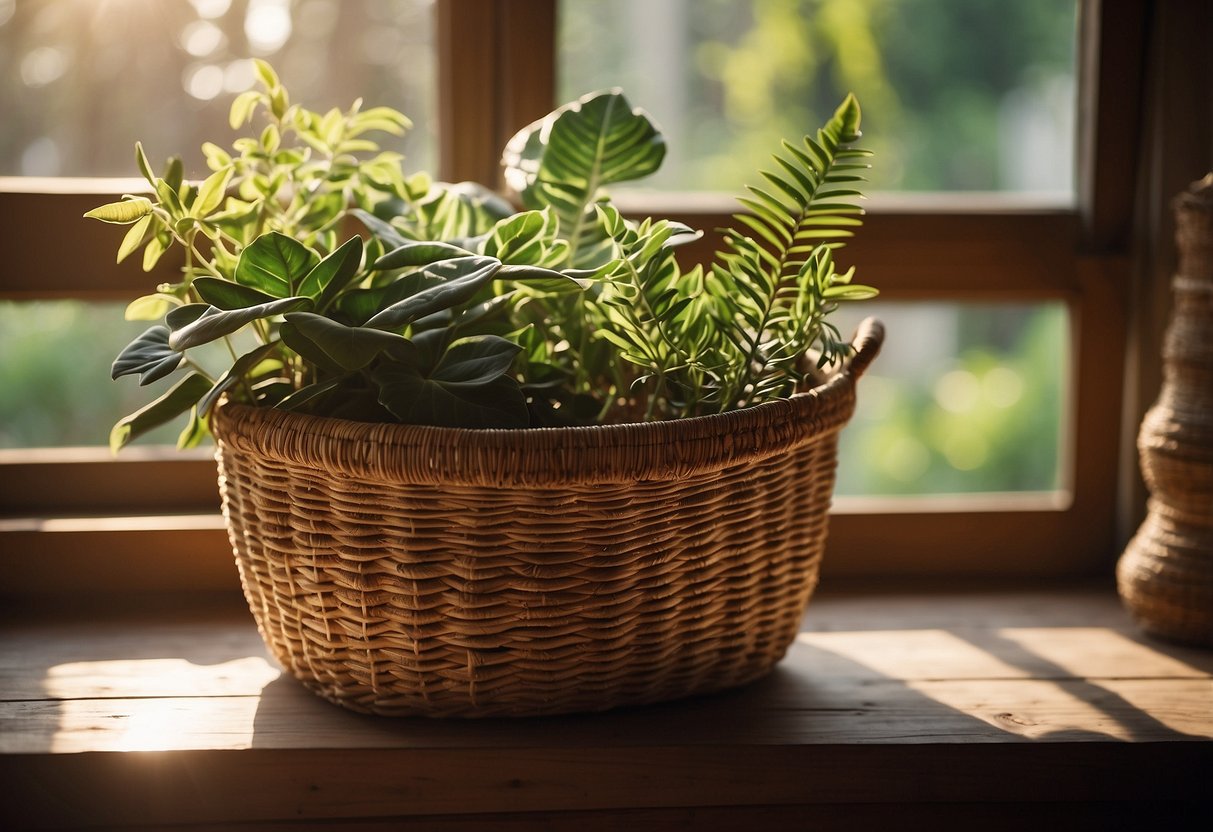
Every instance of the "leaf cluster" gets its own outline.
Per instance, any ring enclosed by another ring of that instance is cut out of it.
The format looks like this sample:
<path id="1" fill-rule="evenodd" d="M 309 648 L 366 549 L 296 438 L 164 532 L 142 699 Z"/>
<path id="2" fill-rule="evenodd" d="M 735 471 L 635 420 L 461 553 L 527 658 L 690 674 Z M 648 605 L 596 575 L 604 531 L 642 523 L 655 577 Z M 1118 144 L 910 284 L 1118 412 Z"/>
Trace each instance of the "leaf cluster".
<path id="1" fill-rule="evenodd" d="M 150 192 L 96 208 L 85 216 L 130 227 L 117 252 L 120 261 L 142 249 L 145 270 L 176 245 L 184 251 L 183 278 L 129 304 L 127 318 L 157 321 L 116 357 L 112 376 L 137 375 L 141 385 L 176 376 L 168 392 L 113 427 L 113 450 L 187 411 L 191 418 L 178 443 L 185 448 L 202 440 L 210 411 L 222 395 L 249 404 L 350 419 L 477 428 L 524 427 L 670 418 L 728 410 L 791 393 L 846 350 L 825 318 L 839 303 L 876 294 L 834 269 L 833 252 L 859 223 L 858 192 L 867 153 L 857 148 L 860 109 L 850 96 L 816 136 L 783 147 L 764 188 L 753 187 L 714 264 L 683 270 L 674 254 L 700 233 L 674 221 L 625 219 L 603 188 L 653 173 L 664 158 L 665 144 L 656 126 L 617 89 L 584 96 L 520 131 L 506 147 L 502 163 L 521 210 L 479 184 L 436 182 L 425 174 L 404 175 L 400 155 L 382 150 L 369 134 L 401 134 L 411 126 L 402 114 L 383 107 L 313 112 L 294 104 L 270 65 L 257 61 L 258 87 L 235 98 L 230 112 L 233 128 L 265 122 L 225 150 L 211 143 L 202 146 L 211 174 L 202 182 L 186 182 L 177 158 L 157 177 L 139 145 L 135 159 Z M 231 361 L 207 370 L 197 348 L 224 343 Z"/>

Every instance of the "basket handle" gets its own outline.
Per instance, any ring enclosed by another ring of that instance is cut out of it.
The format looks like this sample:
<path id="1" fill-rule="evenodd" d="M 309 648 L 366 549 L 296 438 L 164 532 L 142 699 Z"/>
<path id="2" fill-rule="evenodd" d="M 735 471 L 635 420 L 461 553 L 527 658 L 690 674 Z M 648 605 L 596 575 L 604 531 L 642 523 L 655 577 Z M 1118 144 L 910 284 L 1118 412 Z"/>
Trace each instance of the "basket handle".
<path id="1" fill-rule="evenodd" d="M 868 317 L 861 322 L 852 341 L 854 352 L 843 371 L 853 379 L 858 380 L 863 374 L 873 359 L 879 354 L 885 335 L 884 325 L 877 319 L 873 317 Z"/>

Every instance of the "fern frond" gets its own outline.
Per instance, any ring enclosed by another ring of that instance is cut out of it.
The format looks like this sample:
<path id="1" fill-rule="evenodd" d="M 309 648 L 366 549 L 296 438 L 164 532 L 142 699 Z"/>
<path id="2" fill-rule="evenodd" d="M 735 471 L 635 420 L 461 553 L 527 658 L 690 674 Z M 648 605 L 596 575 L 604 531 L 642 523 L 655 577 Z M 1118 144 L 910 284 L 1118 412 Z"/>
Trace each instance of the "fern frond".
<path id="1" fill-rule="evenodd" d="M 859 138 L 860 111 L 854 96 L 848 96 L 830 119 L 815 135 L 806 136 L 799 145 L 785 141 L 774 156 L 775 170 L 760 171 L 766 186 L 747 186 L 748 193 L 737 200 L 748 211 L 734 215 L 736 228 L 724 231 L 725 247 L 718 254 L 711 274 L 727 289 L 722 298 L 721 323 L 735 330 L 725 340 L 741 352 L 735 371 L 722 387 L 721 408 L 749 404 L 800 380 L 794 365 L 818 341 L 821 353 L 832 359 L 840 352 L 821 320 L 837 301 L 825 299 L 837 276 L 833 270 L 832 250 L 841 247 L 861 222 L 863 211 L 854 201 L 863 196 L 856 183 L 864 182 L 869 152 L 855 146 Z M 836 292 L 836 299 L 850 299 Z"/>

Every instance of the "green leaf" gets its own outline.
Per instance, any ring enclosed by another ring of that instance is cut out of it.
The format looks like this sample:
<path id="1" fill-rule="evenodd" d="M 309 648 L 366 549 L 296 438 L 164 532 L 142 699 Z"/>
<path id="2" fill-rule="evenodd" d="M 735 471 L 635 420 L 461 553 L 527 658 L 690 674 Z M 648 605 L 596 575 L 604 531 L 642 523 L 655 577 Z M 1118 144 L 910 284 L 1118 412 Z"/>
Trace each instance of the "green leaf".
<path id="1" fill-rule="evenodd" d="M 190 418 L 177 440 L 177 450 L 184 450 L 198 447 L 209 434 L 209 428 L 207 419 L 199 414 L 199 407 L 194 407 L 191 411 Z"/>
<path id="2" fill-rule="evenodd" d="M 167 247 L 159 236 L 153 236 L 148 242 L 144 250 L 142 265 L 143 271 L 151 271 L 162 256 Z"/>
<path id="3" fill-rule="evenodd" d="M 184 167 L 181 158 L 177 156 L 172 156 L 167 162 L 163 180 L 173 192 L 179 192 L 182 188 L 184 173 Z"/>
<path id="4" fill-rule="evenodd" d="M 546 252 L 545 237 L 550 241 L 555 223 L 551 222 L 549 212 L 545 211 L 524 211 L 497 223 L 484 243 L 482 253 L 512 264 L 532 265 L 541 263 Z"/>
<path id="5" fill-rule="evenodd" d="M 127 232 L 118 250 L 116 262 L 120 263 L 143 244 L 149 233 L 154 214 L 148 213 L 136 222 Z"/>
<path id="6" fill-rule="evenodd" d="M 436 286 L 445 281 L 440 277 L 427 275 L 421 272 L 414 272 L 403 276 L 388 285 L 366 289 L 353 289 L 340 295 L 336 303 L 336 308 L 347 320 L 361 325 L 377 313 L 428 288 Z"/>
<path id="7" fill-rule="evenodd" d="M 393 249 L 404 245 L 407 241 L 400 231 L 386 221 L 362 209 L 354 209 L 350 213 L 356 218 L 377 238 L 382 241 L 385 247 Z"/>
<path id="8" fill-rule="evenodd" d="M 98 219 L 104 222 L 115 224 L 127 224 L 135 222 L 150 214 L 153 209 L 153 203 L 145 197 L 128 197 L 121 201 L 103 205 L 89 211 L 82 216 L 86 218 Z"/>
<path id="9" fill-rule="evenodd" d="M 338 388 L 343 383 L 344 378 L 338 377 L 311 384 L 304 387 L 283 398 L 276 406 L 282 410 L 293 411 L 304 409 L 310 404 L 321 399 L 330 392 Z"/>
<path id="10" fill-rule="evenodd" d="M 205 303 L 222 310 L 242 309 L 275 301 L 275 297 L 250 287 L 213 277 L 202 276 L 194 279 L 191 284 Z"/>
<path id="11" fill-rule="evenodd" d="M 233 130 L 238 130 L 250 119 L 256 106 L 263 98 L 263 94 L 255 89 L 241 93 L 233 102 L 229 114 L 229 124 Z"/>
<path id="12" fill-rule="evenodd" d="M 509 141 L 502 159 L 507 183 L 518 193 L 527 208 L 551 207 L 557 214 L 564 237 L 570 241 L 574 266 L 586 265 L 576 257 L 588 241 L 581 238 L 595 226 L 593 212 L 586 211 L 604 185 L 637 179 L 657 171 L 667 150 L 661 134 L 642 110 L 633 108 L 619 89 L 592 93 L 557 110 L 520 131 Z"/>
<path id="13" fill-rule="evenodd" d="M 130 303 L 126 308 L 124 315 L 125 320 L 131 321 L 142 320 L 158 320 L 162 318 L 171 310 L 180 305 L 174 297 L 160 293 L 143 296 Z"/>
<path id="14" fill-rule="evenodd" d="M 525 283 L 537 292 L 563 293 L 583 291 L 593 286 L 593 281 L 572 273 L 558 271 L 535 266 L 503 265 L 495 277 L 499 279 Z"/>
<path id="15" fill-rule="evenodd" d="M 354 236 L 315 265 L 301 281 L 298 288 L 298 294 L 315 298 L 319 296 L 317 307 L 323 309 L 341 290 L 345 288 L 358 272 L 362 265 L 363 257 L 363 242 L 360 236 Z"/>
<path id="16" fill-rule="evenodd" d="M 164 377 L 178 368 L 184 356 L 169 346 L 170 330 L 163 325 L 152 326 L 124 348 L 112 364 L 111 378 L 116 379 L 125 375 L 140 374 L 140 385 L 145 385 Z"/>
<path id="17" fill-rule="evenodd" d="M 474 256 L 472 252 L 451 244 L 436 242 L 406 242 L 390 251 L 375 261 L 371 268 L 375 270 L 388 270 L 427 265 L 441 261 L 464 257 Z"/>
<path id="18" fill-rule="evenodd" d="M 877 296 L 880 292 L 873 287 L 857 284 L 853 285 L 837 285 L 826 288 L 822 294 L 822 298 L 833 300 L 846 300 L 851 301 L 869 299 Z"/>
<path id="19" fill-rule="evenodd" d="M 400 329 L 418 319 L 438 311 L 451 308 L 471 299 L 479 289 L 493 279 L 501 267 L 500 262 L 493 258 L 471 256 L 438 262 L 425 268 L 421 273 L 431 278 L 438 278 L 442 281 L 388 307 L 372 317 L 366 325 L 372 328 L 390 330 Z"/>
<path id="20" fill-rule="evenodd" d="M 141 174 L 151 186 L 155 187 L 156 179 L 141 143 L 137 141 L 135 145 L 136 159 L 137 166 Z"/>
<path id="21" fill-rule="evenodd" d="M 275 231 L 260 236 L 241 252 L 234 275 L 236 282 L 255 288 L 277 298 L 284 298 L 296 293 L 296 287 L 318 262 L 319 256 L 297 240 Z"/>
<path id="22" fill-rule="evenodd" d="M 283 340 L 293 349 L 306 357 L 311 350 L 296 348 L 300 338 L 309 342 L 341 368 L 349 371 L 360 370 L 368 365 L 381 354 L 388 354 L 398 361 L 416 364 L 416 350 L 409 340 L 399 335 L 380 330 L 346 326 L 323 316 L 304 312 L 287 314 L 282 331 Z"/>
<path id="23" fill-rule="evenodd" d="M 269 63 L 261 59 L 254 59 L 253 63 L 257 75 L 266 88 L 271 90 L 281 85 L 278 75 Z"/>
<path id="24" fill-rule="evenodd" d="M 169 344 L 174 350 L 182 351 L 212 341 L 236 331 L 255 320 L 262 319 L 310 307 L 312 303 L 310 299 L 301 297 L 292 297 L 237 310 L 222 310 L 211 306 L 193 322 L 171 333 Z"/>
<path id="25" fill-rule="evenodd" d="M 198 192 L 190 212 L 192 216 L 200 218 L 207 217 L 222 203 L 229 183 L 232 176 L 232 167 L 227 167 L 210 175 L 199 187 Z"/>
<path id="26" fill-rule="evenodd" d="M 197 412 L 209 417 L 211 409 L 221 395 L 239 382 L 266 357 L 274 352 L 280 346 L 276 341 L 263 345 L 236 359 L 231 366 L 215 383 L 197 403 Z"/>
<path id="27" fill-rule="evenodd" d="M 211 382 L 204 376 L 198 373 L 191 373 L 153 402 L 118 422 L 110 432 L 110 450 L 116 454 L 121 448 L 140 436 L 180 415 L 194 406 L 195 402 L 211 387 Z"/>
<path id="28" fill-rule="evenodd" d="M 476 384 L 443 381 L 425 377 L 413 367 L 396 363 L 384 363 L 373 372 L 373 378 L 379 388 L 379 402 L 404 423 L 463 428 L 515 428 L 528 426 L 529 417 L 525 398 L 516 380 L 500 375 L 488 383 Z"/>
<path id="29" fill-rule="evenodd" d="M 487 383 L 507 372 L 522 349 L 519 345 L 498 336 L 488 335 L 464 339 L 455 343 L 448 349 L 431 374 L 431 379 L 437 381 L 478 385 Z"/>

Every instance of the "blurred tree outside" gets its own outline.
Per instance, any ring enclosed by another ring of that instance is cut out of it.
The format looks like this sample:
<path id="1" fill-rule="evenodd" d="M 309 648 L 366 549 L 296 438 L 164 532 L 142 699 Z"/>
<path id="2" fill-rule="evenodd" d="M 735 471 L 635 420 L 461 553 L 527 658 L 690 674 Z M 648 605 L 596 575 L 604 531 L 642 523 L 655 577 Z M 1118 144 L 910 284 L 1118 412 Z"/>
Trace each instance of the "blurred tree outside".
<path id="1" fill-rule="evenodd" d="M 855 92 L 864 108 L 865 145 L 878 154 L 870 187 L 874 190 L 949 191 L 1039 191 L 1069 195 L 1073 188 L 1074 72 L 1077 5 L 1069 0 L 594 0 L 564 0 L 560 5 L 559 99 L 568 100 L 595 89 L 619 85 L 660 123 L 671 146 L 663 170 L 640 186 L 667 189 L 737 191 L 784 138 L 797 138 L 824 122 L 847 92 Z"/>

